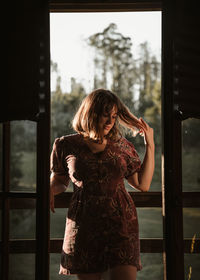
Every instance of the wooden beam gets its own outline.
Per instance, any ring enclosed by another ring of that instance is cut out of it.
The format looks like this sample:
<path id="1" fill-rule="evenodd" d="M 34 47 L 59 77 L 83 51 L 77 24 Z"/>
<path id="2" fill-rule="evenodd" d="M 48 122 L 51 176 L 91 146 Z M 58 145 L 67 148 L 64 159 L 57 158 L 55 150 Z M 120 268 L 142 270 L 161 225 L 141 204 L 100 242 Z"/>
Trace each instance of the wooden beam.
<path id="1" fill-rule="evenodd" d="M 164 249 L 163 259 L 164 267 L 164 280 L 184 280 L 184 254 L 183 231 L 183 215 L 182 184 L 182 144 L 181 137 L 182 133 L 181 128 L 181 121 L 175 113 L 174 102 L 174 47 L 175 29 L 178 13 L 177 6 L 179 1 L 168 0 L 163 1 L 162 18 L 162 69 L 162 92 L 161 96 L 162 106 L 162 177 L 163 211 L 163 227 Z"/>
<path id="2" fill-rule="evenodd" d="M 5 191 L 7 192 L 0 193 L 0 199 L 8 198 L 13 199 L 22 199 L 37 198 L 37 193 L 21 192 L 13 192 Z"/>
<path id="3" fill-rule="evenodd" d="M 38 69 L 39 77 L 38 93 L 39 105 L 39 112 L 37 116 L 37 180 L 36 191 L 37 195 L 36 204 L 36 245 L 35 274 L 35 279 L 49 279 L 49 268 L 50 260 L 49 255 L 50 239 L 50 200 L 49 196 L 50 190 L 50 117 L 50 38 L 49 13 L 48 0 L 43 1 L 39 1 L 38 9 L 35 11 L 35 15 L 38 19 L 38 26 L 36 26 L 36 31 L 38 38 L 37 38 L 40 48 L 38 55 L 39 65 Z"/>
<path id="4" fill-rule="evenodd" d="M 155 1 L 149 0 L 142 0 L 110 1 L 81 1 L 55 0 L 50 0 L 49 4 L 50 12 L 105 12 L 118 12 L 139 11 L 160 11 L 162 6 L 162 1 L 160 0 L 153 0 Z"/>
<path id="5" fill-rule="evenodd" d="M 2 219 L 1 232 L 2 244 L 1 253 L 3 257 L 1 257 L 1 279 L 3 279 L 8 280 L 9 270 L 9 215 L 10 211 L 9 199 L 3 196 L 1 205 L 2 213 Z M 3 143 L 2 167 L 2 172 L 3 176 L 2 185 L 2 194 L 9 192 L 10 180 L 10 122 L 7 122 L 3 124 Z"/>
<path id="6" fill-rule="evenodd" d="M 36 240 L 32 239 L 28 239 L 24 240 L 16 239 L 18 240 L 10 240 L 10 254 L 31 253 L 35 253 Z M 162 253 L 163 251 L 163 239 L 159 238 L 142 238 L 140 239 L 141 247 L 141 253 Z M 194 240 L 188 238 L 184 240 L 184 253 L 191 253 L 191 245 L 194 244 L 193 247 L 193 254 L 199 254 L 200 252 L 200 239 L 198 238 Z M 55 239 L 51 239 L 50 242 L 50 253 L 60 253 L 61 251 L 63 240 L 62 238 L 59 238 Z M 1 241 L 0 244 L 0 248 L 1 250 L 2 243 Z"/>
<path id="7" fill-rule="evenodd" d="M 35 193 L 9 193 L 3 194 L 5 193 L 0 193 L 0 208 L 2 205 L 2 200 L 4 196 L 10 198 L 10 209 L 35 209 L 36 205 L 36 200 L 37 194 Z M 161 192 L 150 192 L 146 193 L 134 192 L 129 192 L 137 208 L 138 207 L 144 208 L 147 207 L 162 207 L 162 196 Z M 200 208 L 200 192 L 183 192 L 182 195 L 183 203 L 183 207 L 188 208 Z M 55 208 L 68 208 L 72 196 L 72 192 L 66 192 L 59 195 L 55 196 Z"/>

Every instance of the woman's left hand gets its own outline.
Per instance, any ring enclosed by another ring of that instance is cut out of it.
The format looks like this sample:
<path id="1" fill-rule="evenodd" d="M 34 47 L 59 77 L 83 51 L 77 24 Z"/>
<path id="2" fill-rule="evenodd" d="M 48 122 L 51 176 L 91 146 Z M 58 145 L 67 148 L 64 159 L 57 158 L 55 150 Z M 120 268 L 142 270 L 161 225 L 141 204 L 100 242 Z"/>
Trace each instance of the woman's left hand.
<path id="1" fill-rule="evenodd" d="M 145 145 L 147 145 L 151 147 L 154 147 L 154 141 L 153 132 L 153 128 L 152 128 L 141 118 L 139 118 L 139 119 L 141 125 L 141 129 L 140 127 L 139 133 L 144 137 L 144 141 Z"/>

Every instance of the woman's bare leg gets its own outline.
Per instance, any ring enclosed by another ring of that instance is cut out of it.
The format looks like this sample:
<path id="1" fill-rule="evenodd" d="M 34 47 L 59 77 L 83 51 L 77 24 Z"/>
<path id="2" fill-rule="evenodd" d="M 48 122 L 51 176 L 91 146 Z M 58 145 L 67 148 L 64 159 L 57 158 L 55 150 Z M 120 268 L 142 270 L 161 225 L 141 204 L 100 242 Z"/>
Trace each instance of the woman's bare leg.
<path id="1" fill-rule="evenodd" d="M 91 273 L 87 273 L 89 274 L 77 274 L 77 278 L 80 280 L 101 280 L 101 273 L 93 273 L 95 274 Z"/>
<path id="2" fill-rule="evenodd" d="M 110 280 L 136 280 L 137 270 L 138 269 L 134 266 L 130 265 L 121 265 L 114 267 L 111 269 L 110 270 Z"/>

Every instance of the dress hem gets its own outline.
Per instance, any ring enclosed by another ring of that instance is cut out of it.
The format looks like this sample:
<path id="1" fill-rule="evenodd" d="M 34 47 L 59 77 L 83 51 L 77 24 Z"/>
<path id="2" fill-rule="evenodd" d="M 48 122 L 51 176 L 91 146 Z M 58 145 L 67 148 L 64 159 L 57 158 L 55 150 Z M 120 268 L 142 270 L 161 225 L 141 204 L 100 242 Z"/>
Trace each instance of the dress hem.
<path id="1" fill-rule="evenodd" d="M 71 275 L 84 274 L 99 273 L 103 273 L 107 271 L 108 271 L 108 270 L 120 265 L 131 265 L 137 268 L 137 271 L 141 271 L 143 267 L 141 267 L 143 266 L 139 264 L 139 265 L 132 264 L 126 263 L 128 264 L 125 263 L 121 264 L 116 264 L 108 267 L 108 269 L 102 271 L 92 272 L 84 272 L 86 271 L 82 272 L 79 271 L 75 272 L 69 272 L 71 271 L 65 268 L 61 265 L 60 266 L 59 274 L 62 275 Z"/>

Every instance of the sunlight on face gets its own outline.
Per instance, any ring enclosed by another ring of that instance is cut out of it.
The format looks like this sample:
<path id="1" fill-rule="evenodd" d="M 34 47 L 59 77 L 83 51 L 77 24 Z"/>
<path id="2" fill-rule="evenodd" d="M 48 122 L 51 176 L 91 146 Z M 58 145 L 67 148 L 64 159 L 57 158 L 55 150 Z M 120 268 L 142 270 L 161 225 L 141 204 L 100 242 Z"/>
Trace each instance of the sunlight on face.
<path id="1" fill-rule="evenodd" d="M 108 113 L 102 115 L 99 120 L 100 130 L 103 135 L 107 135 L 110 131 L 114 125 L 117 117 L 117 107 L 115 106 L 113 106 L 112 110 Z"/>

